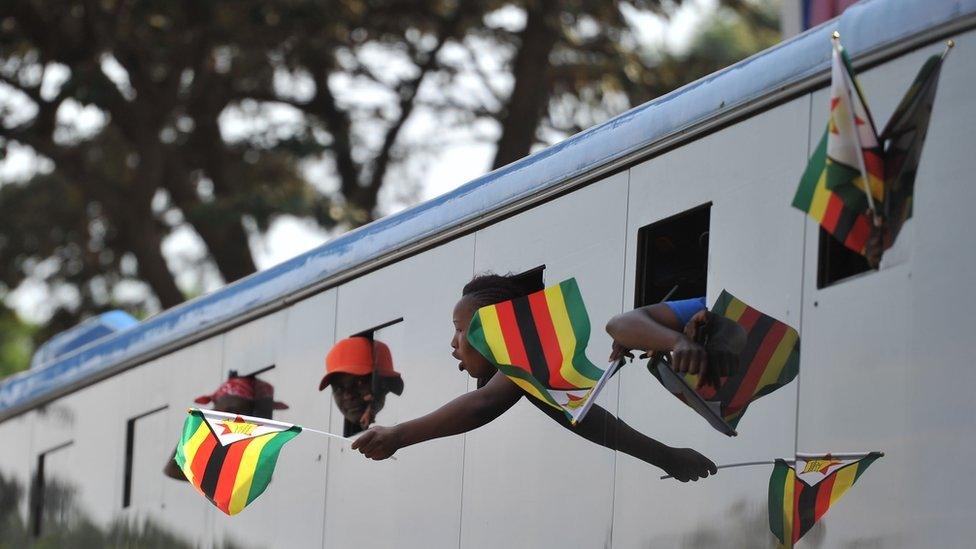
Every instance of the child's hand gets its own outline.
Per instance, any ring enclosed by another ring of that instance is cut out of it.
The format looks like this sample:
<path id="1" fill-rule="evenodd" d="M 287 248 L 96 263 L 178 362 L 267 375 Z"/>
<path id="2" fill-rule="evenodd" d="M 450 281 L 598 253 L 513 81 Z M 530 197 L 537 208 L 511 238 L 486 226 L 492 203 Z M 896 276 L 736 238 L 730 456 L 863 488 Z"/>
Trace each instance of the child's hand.
<path id="1" fill-rule="evenodd" d="M 688 374 L 696 375 L 701 373 L 703 379 L 707 368 L 707 354 L 704 347 L 685 335 L 678 339 L 672 350 L 672 369 L 681 375 Z"/>
<path id="2" fill-rule="evenodd" d="M 711 460 L 690 448 L 670 448 L 664 462 L 660 466 L 670 475 L 682 482 L 695 481 L 717 473 L 717 468 Z"/>
<path id="3" fill-rule="evenodd" d="M 682 338 L 675 347 L 674 365 L 675 371 L 684 374 L 699 374 L 697 389 L 708 385 L 718 388 L 721 378 L 733 375 L 738 371 L 739 354 L 747 341 L 744 329 L 736 322 L 714 314 L 705 309 L 695 314 L 684 327 Z"/>
<path id="4" fill-rule="evenodd" d="M 391 457 L 401 446 L 401 439 L 399 430 L 396 426 L 392 427 L 373 426 L 357 438 L 352 444 L 352 449 L 357 450 L 368 458 L 376 460 L 382 460 Z"/>

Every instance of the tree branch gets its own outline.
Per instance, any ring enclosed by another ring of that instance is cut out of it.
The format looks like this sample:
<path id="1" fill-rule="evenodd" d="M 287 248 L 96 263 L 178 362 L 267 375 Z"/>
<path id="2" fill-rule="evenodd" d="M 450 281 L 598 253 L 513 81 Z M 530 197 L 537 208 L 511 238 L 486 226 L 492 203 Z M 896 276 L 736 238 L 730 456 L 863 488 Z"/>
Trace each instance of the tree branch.
<path id="1" fill-rule="evenodd" d="M 415 100 L 424 79 L 437 65 L 437 58 L 440 51 L 447 41 L 453 37 L 459 22 L 458 12 L 455 12 L 452 16 L 444 21 L 439 31 L 437 41 L 434 47 L 423 55 L 423 60 L 415 56 L 415 62 L 418 66 L 418 73 L 415 78 L 399 86 L 397 91 L 400 98 L 399 107 L 401 113 L 385 133 L 383 143 L 374 160 L 370 182 L 360 194 L 365 199 L 356 201 L 359 206 L 371 213 L 375 205 L 378 192 L 382 184 L 390 163 L 392 149 L 403 126 L 412 113 L 416 105 Z"/>

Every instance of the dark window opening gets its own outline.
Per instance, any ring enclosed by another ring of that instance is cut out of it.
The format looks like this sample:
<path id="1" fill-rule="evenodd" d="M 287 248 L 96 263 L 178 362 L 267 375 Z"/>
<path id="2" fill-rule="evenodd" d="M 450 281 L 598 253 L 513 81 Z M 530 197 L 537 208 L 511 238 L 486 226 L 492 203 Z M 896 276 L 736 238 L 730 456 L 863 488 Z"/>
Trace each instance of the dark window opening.
<path id="1" fill-rule="evenodd" d="M 706 291 L 710 213 L 710 202 L 641 228 L 638 233 L 636 276 L 635 307 L 640 307 L 668 300 L 688 299 L 704 296 Z"/>
<path id="2" fill-rule="evenodd" d="M 818 260 L 817 289 L 821 289 L 843 280 L 872 269 L 865 257 L 851 250 L 845 246 L 820 226 L 819 231 Z"/>
<path id="3" fill-rule="evenodd" d="M 47 450 L 38 455 L 35 473 L 32 479 L 30 494 L 30 530 L 33 537 L 38 538 L 42 535 L 46 514 L 48 519 L 55 518 L 63 521 L 67 512 L 69 492 L 66 487 L 47 482 L 45 466 L 47 456 L 72 445 L 74 441 L 69 441 Z"/>
<path id="4" fill-rule="evenodd" d="M 376 332 L 394 325 L 403 322 L 403 317 L 400 317 L 381 324 L 353 334 L 349 337 L 363 337 L 372 340 Z"/>
<path id="5" fill-rule="evenodd" d="M 275 363 L 270 365 L 266 366 L 245 374 L 238 374 L 236 370 L 230 370 L 228 376 L 229 378 L 234 377 L 253 377 L 271 370 L 276 367 Z"/>
<path id="6" fill-rule="evenodd" d="M 525 289 L 526 293 L 532 293 L 545 289 L 544 272 L 547 265 L 543 264 L 519 273 L 514 277 L 520 286 Z"/>
<path id="7" fill-rule="evenodd" d="M 135 439 L 135 427 L 138 420 L 162 411 L 169 407 L 165 405 L 128 419 L 126 429 L 126 438 L 124 468 L 123 497 L 122 508 L 127 508 L 131 505 L 132 482 L 132 473 L 134 457 Z"/>

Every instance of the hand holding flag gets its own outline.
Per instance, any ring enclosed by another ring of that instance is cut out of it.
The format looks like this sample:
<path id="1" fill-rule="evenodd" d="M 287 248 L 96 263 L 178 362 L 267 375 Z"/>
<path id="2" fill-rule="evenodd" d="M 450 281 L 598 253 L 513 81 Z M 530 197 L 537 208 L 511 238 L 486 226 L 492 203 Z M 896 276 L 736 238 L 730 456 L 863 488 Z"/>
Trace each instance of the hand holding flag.
<path id="1" fill-rule="evenodd" d="M 725 369 L 729 374 L 710 384 L 702 383 L 702 375 L 676 371 L 664 360 L 652 360 L 647 367 L 666 389 L 702 416 L 716 429 L 729 436 L 736 436 L 735 428 L 748 406 L 757 399 L 789 383 L 797 375 L 799 363 L 799 336 L 795 329 L 747 305 L 723 289 L 710 314 L 730 323 L 725 336 L 728 340 L 728 352 L 738 353 L 734 369 L 727 362 Z M 719 366 L 714 370 L 720 374 L 723 367 Z"/>

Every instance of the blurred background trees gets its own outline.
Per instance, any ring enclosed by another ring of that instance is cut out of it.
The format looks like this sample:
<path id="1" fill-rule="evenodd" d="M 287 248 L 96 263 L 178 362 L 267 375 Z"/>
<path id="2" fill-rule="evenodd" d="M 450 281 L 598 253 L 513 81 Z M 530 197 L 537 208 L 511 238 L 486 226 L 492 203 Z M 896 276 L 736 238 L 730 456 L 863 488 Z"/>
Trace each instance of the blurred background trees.
<path id="1" fill-rule="evenodd" d="M 430 164 L 447 161 L 438 153 L 454 139 L 489 142 L 495 151 L 487 169 L 504 165 L 769 46 L 779 40 L 776 0 L 716 0 L 699 20 L 689 47 L 673 52 L 662 37 L 647 37 L 646 22 L 675 13 L 682 0 L 293 0 L 278 2 L 251 0 L 7 0 L 0 4 L 0 151 L 7 169 L 0 172 L 0 303 L 14 290 L 29 294 L 41 310 L 26 322 L 7 306 L 0 306 L 0 375 L 25 367 L 33 345 L 95 313 L 117 307 L 142 317 L 257 270 L 253 244 L 283 215 L 306 220 L 330 234 L 353 228 L 419 199 Z M 179 249 L 189 241 L 201 253 L 186 255 Z"/>

